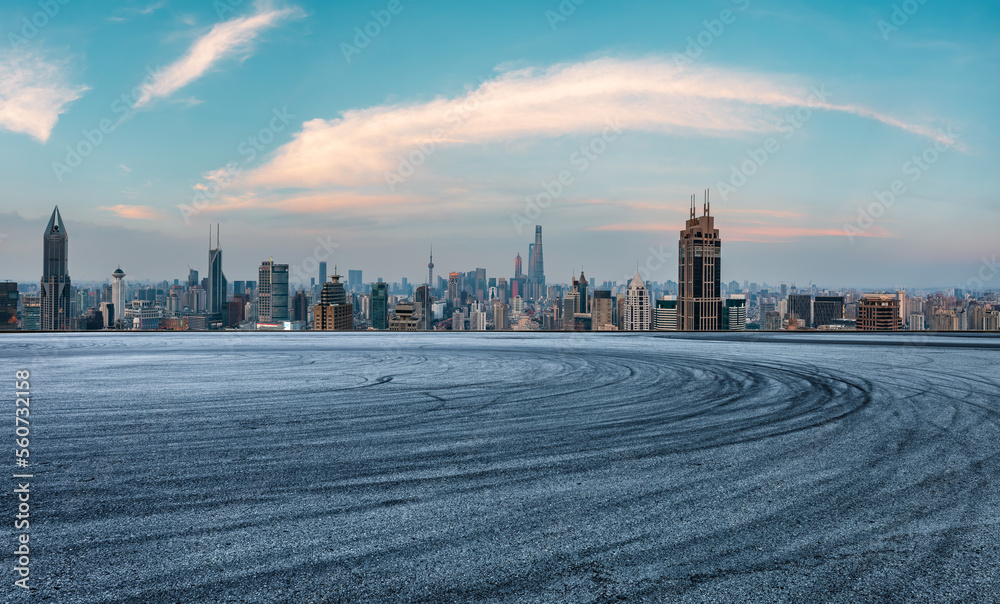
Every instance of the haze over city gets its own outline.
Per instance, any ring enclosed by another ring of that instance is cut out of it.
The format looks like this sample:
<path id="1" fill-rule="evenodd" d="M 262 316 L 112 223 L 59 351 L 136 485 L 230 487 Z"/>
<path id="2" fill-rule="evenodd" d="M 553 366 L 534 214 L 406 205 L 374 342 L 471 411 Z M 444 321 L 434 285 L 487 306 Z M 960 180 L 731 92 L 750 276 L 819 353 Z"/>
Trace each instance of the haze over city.
<path id="1" fill-rule="evenodd" d="M 482 266 L 492 274 L 509 274 L 516 252 L 525 256 L 535 223 L 546 230 L 547 272 L 557 281 L 582 268 L 600 280 L 618 280 L 657 249 L 674 255 L 690 192 L 712 188 L 714 213 L 726 244 L 723 280 L 817 283 L 833 287 L 961 286 L 994 256 L 1000 213 L 995 197 L 998 7 L 983 2 L 955 12 L 944 3 L 839 4 L 712 2 L 690 5 L 514 2 L 483 6 L 401 1 L 329 5 L 317 2 L 126 2 L 101 12 L 71 2 L 40 19 L 37 4 L 5 5 L 0 14 L 9 31 L 0 55 L 0 172 L 6 185 L 0 200 L 0 244 L 10 280 L 37 281 L 41 234 L 56 203 L 73 226 L 70 254 L 74 280 L 105 280 L 119 263 L 137 280 L 184 277 L 188 265 L 204 268 L 208 224 L 221 222 L 229 278 L 252 278 L 261 260 L 271 257 L 294 264 L 311 255 L 319 240 L 337 245 L 331 264 L 364 270 L 366 277 L 422 282 L 431 243 L 440 272 Z M 667 262 L 655 281 L 675 278 L 675 262 Z"/>

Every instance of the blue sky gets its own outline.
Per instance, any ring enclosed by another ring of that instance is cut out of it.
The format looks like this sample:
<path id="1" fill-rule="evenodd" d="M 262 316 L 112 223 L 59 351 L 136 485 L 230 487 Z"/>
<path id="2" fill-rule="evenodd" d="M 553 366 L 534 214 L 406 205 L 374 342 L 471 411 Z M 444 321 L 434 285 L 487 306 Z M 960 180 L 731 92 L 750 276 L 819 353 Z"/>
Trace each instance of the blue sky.
<path id="1" fill-rule="evenodd" d="M 0 55 L 0 232 L 3 278 L 34 282 L 40 273 L 41 232 L 54 204 L 60 205 L 71 239 L 71 274 L 76 280 L 104 279 L 120 262 L 131 278 L 180 278 L 190 266 L 205 270 L 208 224 L 220 222 L 227 277 L 250 280 L 266 257 L 307 267 L 320 242 L 331 264 L 365 270 L 365 278 L 425 280 L 426 248 L 433 242 L 438 273 L 484 267 L 491 276 L 510 276 L 517 251 L 525 255 L 536 223 L 544 226 L 548 278 L 560 282 L 582 266 L 590 277 L 622 281 L 638 260 L 651 280 L 676 279 L 675 252 L 690 193 L 709 188 L 724 243 L 724 279 L 867 287 L 962 285 L 998 253 L 997 118 L 1000 8 L 989 2 L 836 3 L 778 2 L 513 2 L 480 4 L 410 0 L 342 3 L 154 0 L 114 3 L 70 0 L 45 14 L 44 3 L 7 2 L 0 9 L 5 37 Z"/>

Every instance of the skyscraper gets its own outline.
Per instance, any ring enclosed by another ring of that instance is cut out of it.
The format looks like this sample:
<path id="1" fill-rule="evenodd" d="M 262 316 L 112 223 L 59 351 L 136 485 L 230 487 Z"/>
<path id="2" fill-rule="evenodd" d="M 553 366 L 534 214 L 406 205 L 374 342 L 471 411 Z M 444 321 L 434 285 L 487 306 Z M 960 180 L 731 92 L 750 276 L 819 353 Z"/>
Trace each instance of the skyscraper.
<path id="1" fill-rule="evenodd" d="M 58 207 L 56 205 L 43 235 L 43 273 L 40 286 L 40 299 L 41 303 L 40 330 L 68 330 L 72 328 L 71 303 L 71 282 L 68 273 L 68 239 Z"/>
<path id="2" fill-rule="evenodd" d="M 677 331 L 677 302 L 675 296 L 669 295 L 656 301 L 653 310 L 653 329 L 656 331 Z"/>
<path id="3" fill-rule="evenodd" d="M 388 319 L 388 284 L 383 282 L 372 283 L 371 294 L 372 322 L 372 328 L 379 330 L 385 330 L 389 328 Z"/>
<path id="4" fill-rule="evenodd" d="M 289 321 L 288 296 L 288 264 L 275 264 L 272 258 L 261 263 L 259 270 L 258 301 L 258 321 L 264 323 Z"/>
<path id="5" fill-rule="evenodd" d="M 805 327 L 809 327 L 812 323 L 812 300 L 810 294 L 796 294 L 788 294 L 788 305 L 789 319 L 798 319 L 803 321 Z"/>
<path id="6" fill-rule="evenodd" d="M 335 274 L 330 276 L 330 281 L 324 284 L 321 291 L 320 302 L 314 306 L 314 329 L 326 331 L 349 331 L 353 329 L 353 305 L 347 302 L 347 296 L 343 285 L 340 281 L 341 275 Z"/>
<path id="7" fill-rule="evenodd" d="M 429 287 L 425 285 L 417 286 L 414 298 L 415 300 L 415 315 L 419 317 L 419 329 L 424 330 L 430 330 L 432 323 L 432 297 Z"/>
<path id="8" fill-rule="evenodd" d="M 459 286 L 460 274 L 456 272 L 449 272 L 447 297 L 453 305 L 457 305 L 459 302 Z"/>
<path id="9" fill-rule="evenodd" d="M 746 298 L 744 294 L 732 294 L 724 302 L 725 306 L 723 312 L 724 315 L 723 328 L 729 331 L 744 331 L 746 328 L 746 319 L 747 315 L 746 302 Z"/>
<path id="10" fill-rule="evenodd" d="M 679 247 L 679 268 L 678 327 L 682 330 L 710 331 L 721 329 L 722 302 L 721 295 L 721 241 L 718 230 L 714 226 L 714 219 L 710 214 L 709 193 L 706 189 L 703 215 L 696 218 L 695 195 L 691 197 L 690 216 L 686 223 L 685 229 L 680 232 Z"/>
<path id="11" fill-rule="evenodd" d="M 897 331 L 902 329 L 902 321 L 900 311 L 900 301 L 897 295 L 889 294 L 863 294 L 858 301 L 856 329 L 860 331 Z"/>
<path id="12" fill-rule="evenodd" d="M 320 261 L 318 269 L 318 282 L 321 288 L 326 284 L 327 280 L 327 261 Z"/>
<path id="13" fill-rule="evenodd" d="M 207 297 L 207 313 L 211 315 L 220 316 L 227 310 L 227 295 L 228 285 L 222 269 L 222 251 L 219 242 L 219 227 L 217 224 L 217 236 L 215 249 L 211 247 L 211 233 L 209 229 L 210 239 L 208 273 L 208 279 L 206 291 Z"/>
<path id="14" fill-rule="evenodd" d="M 545 297 L 544 258 L 542 244 L 542 225 L 536 225 L 535 234 L 535 241 L 532 245 L 530 256 L 529 277 L 530 281 L 528 294 L 530 299 L 536 300 Z"/>
<path id="15" fill-rule="evenodd" d="M 591 324 L 593 330 L 603 330 L 614 324 L 613 317 L 613 301 L 610 290 L 595 290 L 594 294 L 592 312 L 592 320 Z"/>
<path id="16" fill-rule="evenodd" d="M 16 330 L 18 326 L 17 313 L 19 294 L 16 282 L 0 282 L 0 330 Z"/>
<path id="17" fill-rule="evenodd" d="M 815 327 L 819 327 L 833 324 L 834 320 L 844 318 L 844 313 L 845 305 L 843 296 L 816 296 L 813 305 L 813 322 Z"/>
<path id="18" fill-rule="evenodd" d="M 351 291 L 358 292 L 362 291 L 363 277 L 363 271 L 358 269 L 352 269 L 348 271 L 348 287 Z"/>
<path id="19" fill-rule="evenodd" d="M 119 266 L 112 274 L 114 280 L 112 284 L 112 301 L 113 318 L 110 322 L 113 329 L 124 325 L 126 304 L 126 295 L 124 279 L 126 275 Z"/>
<path id="20" fill-rule="evenodd" d="M 522 260 L 519 251 L 515 259 L 514 268 L 514 280 L 520 279 L 523 275 L 522 270 Z"/>
<path id="21" fill-rule="evenodd" d="M 651 319 L 649 294 L 644 282 L 637 271 L 627 288 L 624 300 L 624 315 L 621 328 L 626 331 L 645 331 L 650 329 Z"/>

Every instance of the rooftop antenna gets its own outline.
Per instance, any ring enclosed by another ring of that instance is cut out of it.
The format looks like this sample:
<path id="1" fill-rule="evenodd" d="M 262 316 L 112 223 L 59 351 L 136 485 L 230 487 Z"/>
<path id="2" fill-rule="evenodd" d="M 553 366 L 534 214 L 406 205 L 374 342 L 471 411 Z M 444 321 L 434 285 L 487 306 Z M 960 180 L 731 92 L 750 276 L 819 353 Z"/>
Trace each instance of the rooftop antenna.
<path id="1" fill-rule="evenodd" d="M 217 249 L 221 247 L 219 232 L 220 225 L 221 224 L 217 223 L 217 236 L 216 243 Z"/>
<path id="2" fill-rule="evenodd" d="M 693 219 L 695 218 L 695 201 L 696 197 L 693 193 L 690 198 L 690 218 Z"/>
<path id="3" fill-rule="evenodd" d="M 704 212 L 707 217 L 709 214 L 710 203 L 709 202 L 709 189 L 705 189 L 704 194 L 705 203 L 704 204 Z"/>

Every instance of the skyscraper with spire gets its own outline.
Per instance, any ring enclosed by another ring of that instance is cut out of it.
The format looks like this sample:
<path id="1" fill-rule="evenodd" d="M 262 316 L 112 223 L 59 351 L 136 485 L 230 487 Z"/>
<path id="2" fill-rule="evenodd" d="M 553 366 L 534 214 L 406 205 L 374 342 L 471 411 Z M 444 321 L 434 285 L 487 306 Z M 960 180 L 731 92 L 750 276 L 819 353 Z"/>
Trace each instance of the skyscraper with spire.
<path id="1" fill-rule="evenodd" d="M 222 269 L 222 252 L 219 240 L 219 226 L 217 224 L 216 247 L 212 249 L 211 236 L 211 229 L 209 229 L 209 253 L 207 299 L 207 312 L 211 315 L 220 315 L 227 311 L 227 294 L 228 284 Z"/>
<path id="2" fill-rule="evenodd" d="M 41 304 L 40 325 L 41 330 L 72 330 L 71 303 L 71 283 L 68 271 L 68 237 L 57 205 L 51 216 L 43 236 L 43 273 L 40 285 L 40 300 Z"/>
<path id="3" fill-rule="evenodd" d="M 721 241 L 718 230 L 714 226 L 714 219 L 710 214 L 709 192 L 706 188 L 702 216 L 696 216 L 695 195 L 691 197 L 690 215 L 684 230 L 680 231 L 678 263 L 679 267 L 677 317 L 679 330 L 709 331 L 722 329 L 723 302 L 721 296 Z"/>

